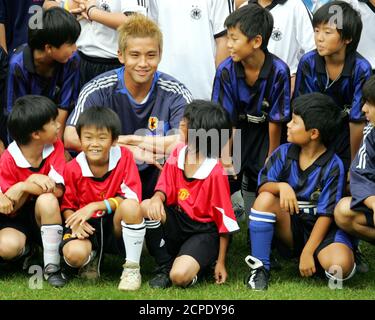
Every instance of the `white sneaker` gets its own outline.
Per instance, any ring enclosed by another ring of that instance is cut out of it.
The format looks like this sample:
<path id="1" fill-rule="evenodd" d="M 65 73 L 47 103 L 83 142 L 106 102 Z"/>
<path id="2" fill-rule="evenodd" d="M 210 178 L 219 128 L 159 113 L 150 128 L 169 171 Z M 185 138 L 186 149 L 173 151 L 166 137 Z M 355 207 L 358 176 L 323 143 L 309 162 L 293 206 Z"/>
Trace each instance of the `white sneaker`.
<path id="1" fill-rule="evenodd" d="M 138 290 L 141 286 L 141 279 L 140 268 L 139 264 L 134 262 L 128 261 L 127 260 L 123 266 L 123 270 L 118 287 L 119 290 L 128 291 L 132 290 L 130 291 Z"/>

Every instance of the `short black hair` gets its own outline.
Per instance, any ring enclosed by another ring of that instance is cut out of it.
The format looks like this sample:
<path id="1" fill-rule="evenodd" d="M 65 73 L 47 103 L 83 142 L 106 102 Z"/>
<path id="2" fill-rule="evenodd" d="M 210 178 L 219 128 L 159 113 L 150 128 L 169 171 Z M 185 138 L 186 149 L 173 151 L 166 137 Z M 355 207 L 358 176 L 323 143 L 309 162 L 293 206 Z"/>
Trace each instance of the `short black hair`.
<path id="1" fill-rule="evenodd" d="M 194 100 L 186 106 L 183 117 L 187 122 L 187 126 L 189 131 L 188 136 L 188 145 L 192 146 L 196 151 L 201 153 L 208 157 L 219 158 L 221 154 L 221 150 L 231 136 L 232 134 L 232 124 L 228 112 L 220 105 L 209 101 L 201 100 Z M 204 134 L 203 138 L 207 138 L 202 141 L 202 137 L 200 137 L 200 133 Z M 228 130 L 226 135 L 222 130 Z M 204 146 L 206 150 L 202 150 Z M 217 143 L 217 146 L 212 144 Z"/>
<path id="2" fill-rule="evenodd" d="M 44 50 L 45 45 L 49 44 L 56 48 L 60 48 L 60 46 L 66 43 L 69 44 L 74 44 L 77 40 L 80 34 L 81 30 L 80 24 L 72 14 L 59 7 L 53 7 L 53 8 L 43 11 L 43 15 L 42 22 L 40 26 L 29 25 L 28 32 L 28 45 L 33 50 Z"/>
<path id="3" fill-rule="evenodd" d="M 257 4 L 248 4 L 236 10 L 227 17 L 224 23 L 227 29 L 232 28 L 237 28 L 250 40 L 254 38 L 259 34 L 262 38 L 262 44 L 261 46 L 262 50 L 266 50 L 268 45 L 269 39 L 272 33 L 274 22 L 272 15 L 268 10 L 264 8 Z"/>
<path id="4" fill-rule="evenodd" d="M 116 140 L 119 136 L 121 132 L 121 122 L 118 116 L 114 111 L 107 107 L 94 106 L 85 110 L 80 116 L 77 122 L 76 127 L 77 132 L 79 137 L 81 137 L 81 132 L 83 127 L 87 127 L 92 126 L 101 129 L 106 128 L 110 133 L 111 131 L 112 141 Z"/>
<path id="5" fill-rule="evenodd" d="M 55 120 L 58 114 L 58 110 L 55 103 L 47 97 L 35 95 L 27 95 L 17 99 L 9 115 L 7 125 L 10 136 L 20 145 L 27 145 L 31 140 L 31 134 L 39 130 L 42 130 L 44 125 L 48 124 L 51 120 Z"/>
<path id="6" fill-rule="evenodd" d="M 370 103 L 373 105 L 375 105 L 375 75 L 372 75 L 365 83 L 363 86 L 362 93 L 362 99 L 364 103 L 368 101 Z"/>
<path id="7" fill-rule="evenodd" d="M 313 18 L 313 28 L 320 26 L 318 25 L 329 23 L 333 18 L 333 21 L 336 25 L 338 33 L 339 33 L 342 40 L 352 40 L 346 47 L 346 52 L 350 53 L 356 51 L 360 40 L 362 29 L 362 22 L 361 18 L 360 13 L 353 8 L 350 4 L 344 1 L 333 1 L 327 3 L 321 7 L 314 13 Z M 342 22 L 341 26 L 337 25 Z M 342 16 L 339 11 L 339 9 L 342 13 Z M 337 8 L 340 7 L 341 9 Z"/>
<path id="8" fill-rule="evenodd" d="M 343 122 L 343 114 L 341 110 L 330 96 L 319 93 L 311 93 L 302 95 L 294 99 L 292 103 L 293 113 L 301 117 L 304 123 L 306 130 L 314 129 L 318 129 L 320 136 L 320 141 L 328 148 L 333 140 L 341 129 Z"/>

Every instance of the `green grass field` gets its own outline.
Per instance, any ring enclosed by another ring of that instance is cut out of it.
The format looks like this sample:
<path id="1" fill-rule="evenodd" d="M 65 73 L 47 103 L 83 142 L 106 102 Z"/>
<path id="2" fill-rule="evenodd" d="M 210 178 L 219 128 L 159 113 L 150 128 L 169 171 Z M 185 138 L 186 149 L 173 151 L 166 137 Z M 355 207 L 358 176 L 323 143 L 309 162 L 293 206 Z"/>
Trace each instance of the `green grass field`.
<path id="1" fill-rule="evenodd" d="M 189 289 L 170 288 L 165 290 L 156 290 L 149 287 L 147 282 L 152 277 L 153 261 L 146 253 L 142 259 L 142 266 L 143 284 L 140 290 L 136 292 L 121 292 L 116 289 L 122 269 L 122 260 L 116 257 L 106 256 L 102 271 L 102 277 L 96 284 L 88 283 L 76 278 L 61 290 L 50 287 L 45 281 L 42 289 L 29 289 L 29 282 L 30 275 L 21 271 L 0 269 L 0 300 L 21 299 L 34 300 L 43 299 L 47 300 L 56 299 L 85 300 L 97 299 L 104 300 L 129 300 L 133 299 L 152 300 L 172 299 L 191 300 L 201 299 L 224 300 L 268 300 L 283 299 L 294 300 L 301 299 L 336 300 L 347 299 L 351 300 L 364 299 L 375 299 L 375 265 L 374 260 L 375 248 L 365 243 L 361 244 L 362 250 L 370 262 L 370 272 L 363 274 L 358 274 L 349 281 L 344 283 L 342 289 L 333 290 L 329 288 L 326 281 L 319 278 L 304 279 L 299 276 L 297 261 L 289 261 L 281 260 L 283 267 L 281 271 L 272 272 L 272 277 L 268 291 L 264 292 L 254 292 L 246 288 L 243 284 L 243 279 L 248 269 L 243 260 L 248 251 L 246 244 L 246 227 L 242 224 L 242 231 L 234 236 L 227 262 L 229 277 L 227 283 L 221 286 L 216 285 L 210 280 L 204 281 Z"/>

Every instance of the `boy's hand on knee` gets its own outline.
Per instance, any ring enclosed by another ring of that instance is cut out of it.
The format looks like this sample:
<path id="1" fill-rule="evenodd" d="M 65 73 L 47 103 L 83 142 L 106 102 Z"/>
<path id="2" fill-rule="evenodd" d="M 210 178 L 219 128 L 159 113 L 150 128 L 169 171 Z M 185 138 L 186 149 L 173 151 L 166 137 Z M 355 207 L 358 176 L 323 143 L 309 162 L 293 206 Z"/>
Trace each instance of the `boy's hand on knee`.
<path id="1" fill-rule="evenodd" d="M 298 213 L 299 212 L 299 208 L 297 199 L 295 193 L 293 189 L 288 183 L 283 183 L 283 182 L 278 184 L 279 188 L 279 192 L 280 204 L 281 209 L 289 213 L 290 214 Z"/>
<path id="2" fill-rule="evenodd" d="M 165 215 L 164 205 L 162 201 L 159 197 L 153 197 L 150 199 L 150 203 L 148 208 L 147 213 L 148 218 L 152 220 L 156 220 L 164 222 L 165 221 L 166 213 Z"/>
<path id="3" fill-rule="evenodd" d="M 37 185 L 42 189 L 44 193 L 54 192 L 56 185 L 55 181 L 53 180 L 49 177 L 45 175 L 39 174 L 33 174 L 26 180 L 29 182 L 33 183 Z"/>
<path id="4" fill-rule="evenodd" d="M 217 263 L 215 267 L 215 275 L 216 284 L 222 284 L 226 282 L 227 276 L 227 272 L 224 264 L 220 263 Z"/>
<path id="5" fill-rule="evenodd" d="M 94 213 L 99 210 L 95 204 L 96 203 L 91 203 L 73 213 L 66 221 L 66 227 L 71 227 L 72 229 L 80 225 L 82 225 L 88 220 L 89 220 Z"/>
<path id="6" fill-rule="evenodd" d="M 12 213 L 13 209 L 13 203 L 8 197 L 1 193 L 0 194 L 0 213 L 7 214 L 8 214 Z"/>
<path id="7" fill-rule="evenodd" d="M 302 277 L 311 277 L 316 272 L 315 263 L 314 259 L 313 254 L 310 253 L 305 251 L 302 251 L 302 253 L 300 257 L 300 261 L 299 266 L 300 273 Z"/>
<path id="8" fill-rule="evenodd" d="M 72 233 L 73 237 L 75 237 L 81 240 L 88 238 L 94 233 L 95 229 L 87 222 L 84 223 L 84 224 L 73 227 L 72 228 Z"/>

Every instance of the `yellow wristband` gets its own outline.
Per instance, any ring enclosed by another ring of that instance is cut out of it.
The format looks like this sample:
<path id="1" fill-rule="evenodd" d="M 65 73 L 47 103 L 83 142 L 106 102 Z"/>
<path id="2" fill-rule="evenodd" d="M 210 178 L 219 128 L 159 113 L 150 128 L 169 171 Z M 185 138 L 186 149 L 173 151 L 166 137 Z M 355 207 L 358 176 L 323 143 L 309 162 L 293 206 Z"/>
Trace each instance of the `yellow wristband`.
<path id="1" fill-rule="evenodd" d="M 114 210 L 117 210 L 119 206 L 119 202 L 116 200 L 118 199 L 112 198 L 107 199 L 114 202 L 113 203 L 115 204 L 116 209 Z"/>

